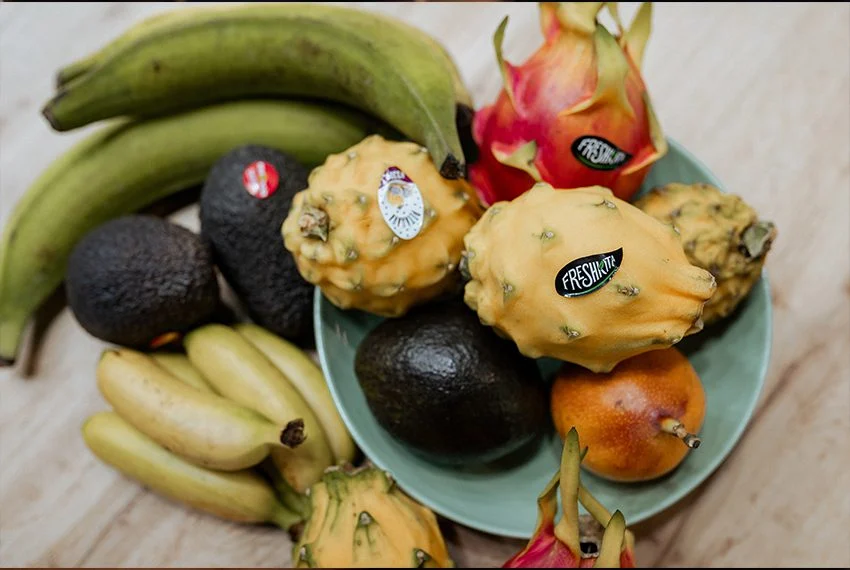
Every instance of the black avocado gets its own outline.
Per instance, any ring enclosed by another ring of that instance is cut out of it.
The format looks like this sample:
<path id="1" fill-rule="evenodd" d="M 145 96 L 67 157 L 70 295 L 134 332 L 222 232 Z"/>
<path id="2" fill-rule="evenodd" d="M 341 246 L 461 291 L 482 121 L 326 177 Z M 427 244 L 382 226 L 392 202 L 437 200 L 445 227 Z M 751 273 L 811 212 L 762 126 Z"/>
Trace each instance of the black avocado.
<path id="1" fill-rule="evenodd" d="M 128 215 L 107 222 L 90 231 L 74 248 L 69 259 L 65 285 L 69 305 L 76 319 L 87 332 L 99 339 L 123 346 L 145 349 L 166 334 L 183 332 L 208 319 L 216 312 L 219 304 L 219 289 L 210 248 L 196 233 L 163 219 L 148 215 Z"/>
<path id="2" fill-rule="evenodd" d="M 458 299 L 420 306 L 401 318 L 385 320 L 370 332 L 358 346 L 355 357 L 355 372 L 370 409 L 381 426 L 394 437 L 431 461 L 443 464 L 481 464 L 500 459 L 535 440 L 548 427 L 548 401 L 546 389 L 535 361 L 521 355 L 513 343 L 500 337 L 490 328 L 481 324 L 477 315 Z"/>
<path id="3" fill-rule="evenodd" d="M 222 275 L 241 302 L 249 317 L 260 326 L 303 346 L 313 343 L 312 305 L 314 287 L 301 277 L 291 253 L 284 248 L 281 226 L 288 213 L 294 195 L 307 187 L 308 170 L 290 156 L 277 150 L 257 145 L 245 145 L 236 148 L 222 156 L 209 171 L 200 196 L 201 233 L 212 245 L 216 263 Z"/>

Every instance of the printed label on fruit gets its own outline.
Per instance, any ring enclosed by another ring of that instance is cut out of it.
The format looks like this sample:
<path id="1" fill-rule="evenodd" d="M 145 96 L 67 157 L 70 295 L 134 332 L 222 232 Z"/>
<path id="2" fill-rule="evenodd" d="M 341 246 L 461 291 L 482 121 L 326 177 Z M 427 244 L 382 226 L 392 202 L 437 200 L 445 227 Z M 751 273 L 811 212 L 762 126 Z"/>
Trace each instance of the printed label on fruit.
<path id="1" fill-rule="evenodd" d="M 270 196 L 277 190 L 279 182 L 279 175 L 275 167 L 271 164 L 264 161 L 255 161 L 246 167 L 243 172 L 243 184 L 248 193 L 257 198 L 264 199 Z"/>
<path id="2" fill-rule="evenodd" d="M 572 143 L 571 148 L 573 154 L 581 163 L 590 168 L 597 170 L 610 171 L 622 166 L 633 156 L 618 148 L 617 146 L 603 138 L 595 136 L 586 135 L 578 138 Z"/>
<path id="3" fill-rule="evenodd" d="M 424 204 L 420 190 L 414 182 L 402 171 L 396 167 L 389 167 L 382 176 L 377 197 L 380 210 L 383 218 L 395 235 L 402 239 L 409 240 L 417 236 L 422 229 L 424 218 Z"/>
<path id="4" fill-rule="evenodd" d="M 555 289 L 558 294 L 565 297 L 575 297 L 588 294 L 597 290 L 610 280 L 620 267 L 623 257 L 623 248 L 614 251 L 582 257 L 568 263 L 557 274 L 555 280 Z"/>

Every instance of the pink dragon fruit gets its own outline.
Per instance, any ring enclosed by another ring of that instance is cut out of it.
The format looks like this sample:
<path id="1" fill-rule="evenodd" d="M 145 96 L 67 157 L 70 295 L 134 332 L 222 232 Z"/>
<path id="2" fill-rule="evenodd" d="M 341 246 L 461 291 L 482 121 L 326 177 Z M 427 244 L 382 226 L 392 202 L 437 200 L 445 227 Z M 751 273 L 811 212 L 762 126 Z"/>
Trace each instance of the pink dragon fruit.
<path id="1" fill-rule="evenodd" d="M 640 72 L 643 51 L 651 30 L 651 1 L 641 4 L 629 30 L 623 32 L 615 3 L 593 2 L 548 3 L 540 5 L 540 16 L 545 42 L 522 66 L 514 66 L 503 59 L 501 46 L 508 19 L 502 21 L 494 36 L 496 56 L 503 77 L 504 87 L 494 104 L 479 110 L 474 118 L 473 136 L 480 149 L 478 160 L 470 166 L 470 178 L 486 204 L 514 199 L 537 182 L 547 182 L 558 188 L 572 188 L 598 185 L 608 187 L 621 199 L 630 200 L 639 188 L 651 165 L 667 152 L 667 144 L 655 115 Z M 606 3 L 618 30 L 616 37 L 596 19 Z"/>
<path id="2" fill-rule="evenodd" d="M 583 455 L 580 449 L 577 431 L 574 427 L 566 434 L 560 469 L 538 497 L 538 522 L 533 536 L 525 547 L 503 564 L 502 568 L 636 568 L 634 554 L 634 537 L 627 528 L 622 513 L 617 510 L 613 515 L 580 483 L 580 465 Z M 563 511 L 561 518 L 556 524 L 557 496 L 559 486 Z M 579 516 L 578 509 L 579 501 L 589 513 Z"/>

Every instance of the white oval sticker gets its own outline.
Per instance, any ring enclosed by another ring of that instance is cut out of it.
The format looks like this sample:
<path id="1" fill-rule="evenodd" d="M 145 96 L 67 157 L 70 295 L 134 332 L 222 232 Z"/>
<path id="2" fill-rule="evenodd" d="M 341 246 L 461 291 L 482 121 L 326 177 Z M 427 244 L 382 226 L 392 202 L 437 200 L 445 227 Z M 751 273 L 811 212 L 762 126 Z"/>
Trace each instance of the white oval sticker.
<path id="1" fill-rule="evenodd" d="M 402 239 L 409 240 L 417 236 L 422 229 L 424 218 L 424 205 L 421 193 L 416 184 L 402 171 L 396 167 L 390 167 L 383 173 L 378 191 L 378 204 L 383 218 L 395 235 Z"/>

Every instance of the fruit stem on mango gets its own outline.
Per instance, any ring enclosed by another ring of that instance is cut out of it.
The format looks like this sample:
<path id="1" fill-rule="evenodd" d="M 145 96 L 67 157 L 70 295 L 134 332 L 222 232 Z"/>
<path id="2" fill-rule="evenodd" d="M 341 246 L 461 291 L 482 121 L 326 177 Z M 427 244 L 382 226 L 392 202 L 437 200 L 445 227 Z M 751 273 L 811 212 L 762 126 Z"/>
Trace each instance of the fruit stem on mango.
<path id="1" fill-rule="evenodd" d="M 329 219 L 327 213 L 323 210 L 310 206 L 304 206 L 298 222 L 300 231 L 304 237 L 320 238 L 323 242 L 327 242 L 329 227 Z"/>
<path id="2" fill-rule="evenodd" d="M 661 420 L 660 426 L 662 431 L 674 435 L 679 438 L 690 448 L 694 449 L 698 448 L 701 443 L 701 439 L 697 436 L 688 432 L 681 422 L 673 418 L 668 417 Z"/>

